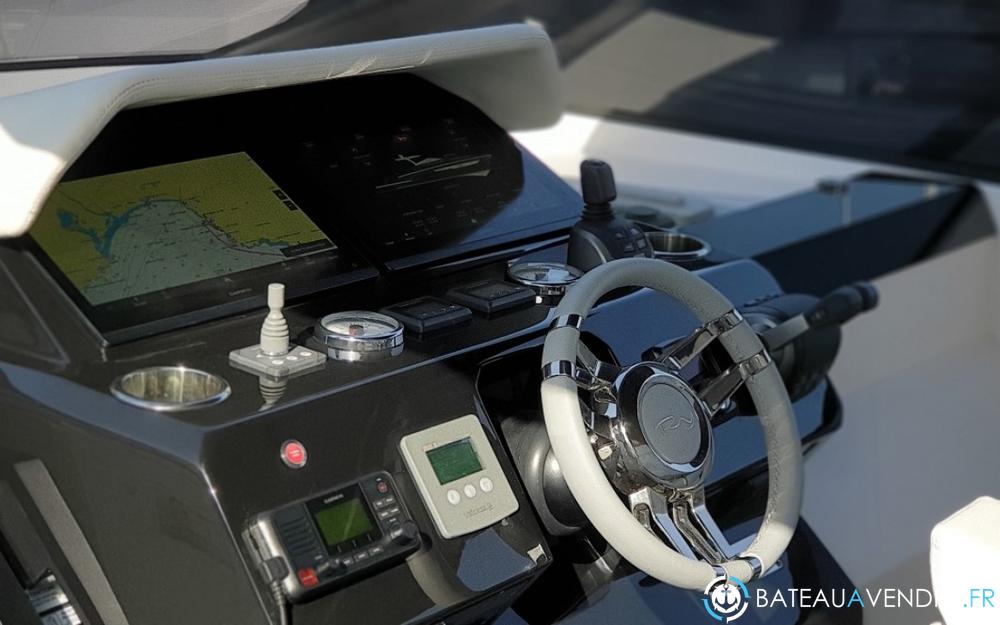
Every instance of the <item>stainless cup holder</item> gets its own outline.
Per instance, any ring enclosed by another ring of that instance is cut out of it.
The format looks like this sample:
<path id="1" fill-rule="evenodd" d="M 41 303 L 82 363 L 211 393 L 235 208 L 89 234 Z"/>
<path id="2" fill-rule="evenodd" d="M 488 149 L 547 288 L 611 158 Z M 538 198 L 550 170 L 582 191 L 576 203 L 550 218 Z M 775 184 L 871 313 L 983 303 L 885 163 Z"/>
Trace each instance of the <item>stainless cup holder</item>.
<path id="1" fill-rule="evenodd" d="M 219 376 L 200 370 L 177 366 L 161 366 L 135 370 L 116 379 L 111 386 L 111 393 L 121 401 L 140 407 L 157 411 L 180 411 L 204 407 L 221 402 L 228 398 L 231 392 L 228 382 Z"/>
<path id="2" fill-rule="evenodd" d="M 688 234 L 664 231 L 647 232 L 648 239 L 653 249 L 655 257 L 669 261 L 690 261 L 702 258 L 711 251 L 710 245 L 702 239 Z"/>

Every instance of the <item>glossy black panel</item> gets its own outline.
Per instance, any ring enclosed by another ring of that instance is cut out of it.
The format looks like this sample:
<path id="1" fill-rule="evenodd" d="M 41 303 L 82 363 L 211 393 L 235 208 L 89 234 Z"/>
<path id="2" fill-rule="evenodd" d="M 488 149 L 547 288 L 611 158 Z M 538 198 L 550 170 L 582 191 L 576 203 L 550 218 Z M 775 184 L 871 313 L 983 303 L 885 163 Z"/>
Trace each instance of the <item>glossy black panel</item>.
<path id="1" fill-rule="evenodd" d="M 836 184 L 834 190 L 819 188 L 768 202 L 683 229 L 739 257 L 754 258 L 766 266 L 787 292 L 823 295 L 846 283 L 875 278 L 931 256 L 992 234 L 996 230 L 985 206 L 970 187 L 926 182 L 922 180 L 871 176 Z"/>

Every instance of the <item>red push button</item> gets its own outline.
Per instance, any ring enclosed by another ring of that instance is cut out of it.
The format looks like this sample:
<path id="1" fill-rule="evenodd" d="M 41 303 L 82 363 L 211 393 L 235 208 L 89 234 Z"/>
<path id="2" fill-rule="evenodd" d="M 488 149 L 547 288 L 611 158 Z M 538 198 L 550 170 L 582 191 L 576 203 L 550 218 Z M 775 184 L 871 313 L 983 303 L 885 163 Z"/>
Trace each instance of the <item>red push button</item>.
<path id="1" fill-rule="evenodd" d="M 376 485 L 377 490 L 380 494 L 384 494 L 389 491 L 389 487 L 387 483 L 383 481 L 378 481 Z"/>
<path id="2" fill-rule="evenodd" d="M 302 586 L 306 588 L 312 588 L 318 585 L 319 581 L 316 571 L 311 567 L 298 570 L 297 575 Z"/>
<path id="3" fill-rule="evenodd" d="M 295 440 L 290 440 L 283 443 L 280 453 L 281 458 L 284 464 L 290 468 L 295 469 L 301 469 L 307 464 L 307 453 L 305 447 L 299 442 Z"/>

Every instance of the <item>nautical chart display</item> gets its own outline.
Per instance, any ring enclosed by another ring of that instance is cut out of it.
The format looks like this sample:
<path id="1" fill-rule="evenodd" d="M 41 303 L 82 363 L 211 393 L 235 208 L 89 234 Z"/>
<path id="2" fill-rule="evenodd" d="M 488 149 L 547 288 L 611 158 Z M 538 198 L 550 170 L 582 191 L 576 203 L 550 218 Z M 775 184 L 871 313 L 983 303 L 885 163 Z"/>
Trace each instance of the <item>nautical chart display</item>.
<path id="1" fill-rule="evenodd" d="M 61 183 L 55 190 L 30 234 L 56 265 L 93 306 L 281 262 L 288 259 L 331 249 L 334 245 L 246 153 L 242 152 Z"/>
<path id="2" fill-rule="evenodd" d="M 291 294 L 298 295 L 358 278 L 359 264 L 342 257 L 341 250 L 300 207 L 247 152 L 241 151 L 66 181 L 57 186 L 29 234 L 51 272 L 104 336 L 122 340 L 227 314 L 257 304 L 269 281 L 283 282 Z"/>

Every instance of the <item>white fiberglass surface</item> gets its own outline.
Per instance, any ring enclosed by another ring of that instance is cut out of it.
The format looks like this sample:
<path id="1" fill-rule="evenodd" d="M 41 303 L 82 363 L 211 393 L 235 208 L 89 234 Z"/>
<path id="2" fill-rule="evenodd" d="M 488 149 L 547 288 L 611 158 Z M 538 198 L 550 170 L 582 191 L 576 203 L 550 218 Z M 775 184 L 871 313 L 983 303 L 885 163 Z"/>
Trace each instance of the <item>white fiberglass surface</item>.
<path id="1" fill-rule="evenodd" d="M 1000 341 L 997 334 L 998 239 L 990 238 L 876 280 L 882 296 L 879 308 L 854 320 L 845 328 L 843 346 L 831 374 L 844 405 L 844 425 L 807 459 L 804 516 L 859 588 L 931 588 L 929 556 L 930 534 L 933 526 L 981 495 L 1000 497 L 1000 458 L 995 449 L 1000 435 Z M 923 625 L 941 620 L 935 609 L 904 609 L 865 610 L 865 623 Z"/>
<path id="2" fill-rule="evenodd" d="M 240 40 L 283 21 L 303 7 L 307 0 L 78 0 L 71 2 L 28 0 L 11 0 L 0 4 L 0 61 L 41 60 L 59 60 L 94 57 L 137 56 L 194 53 L 210 51 Z"/>

